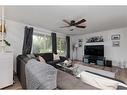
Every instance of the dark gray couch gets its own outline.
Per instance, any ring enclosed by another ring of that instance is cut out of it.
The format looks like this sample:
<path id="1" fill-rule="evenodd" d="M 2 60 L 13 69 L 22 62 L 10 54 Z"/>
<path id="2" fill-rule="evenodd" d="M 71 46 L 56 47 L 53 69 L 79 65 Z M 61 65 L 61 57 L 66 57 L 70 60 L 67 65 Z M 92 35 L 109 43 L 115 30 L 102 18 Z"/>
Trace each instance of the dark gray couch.
<path id="1" fill-rule="evenodd" d="M 96 90 L 98 89 L 90 85 L 85 83 L 73 76 L 72 75 L 60 70 L 58 70 L 57 75 L 57 86 L 59 89 L 66 90 Z"/>
<path id="2" fill-rule="evenodd" d="M 37 57 L 40 56 L 44 58 L 47 64 L 49 64 L 55 67 L 56 67 L 56 64 L 61 62 L 65 62 L 63 61 L 67 60 L 67 58 L 63 56 L 60 56 L 60 60 L 53 60 L 53 53 L 41 53 L 39 54 L 34 54 L 36 58 Z"/>
<path id="3" fill-rule="evenodd" d="M 96 88 L 84 83 L 75 77 L 65 72 L 58 70 L 57 77 L 57 88 L 60 89 L 69 89 L 67 90 L 74 89 L 98 89 Z M 19 55 L 17 58 L 17 73 L 18 77 L 23 89 L 26 89 L 26 81 L 25 70 L 25 66 L 27 62 L 29 59 L 27 56 L 23 55 Z M 36 54 L 35 56 L 41 55 L 46 61 L 48 64 L 55 66 L 56 63 L 64 61 L 65 59 L 64 57 L 59 60 L 61 61 L 53 61 L 52 59 L 45 57 L 47 56 L 49 57 L 47 53 L 45 54 Z M 51 54 L 50 56 L 52 56 Z"/>

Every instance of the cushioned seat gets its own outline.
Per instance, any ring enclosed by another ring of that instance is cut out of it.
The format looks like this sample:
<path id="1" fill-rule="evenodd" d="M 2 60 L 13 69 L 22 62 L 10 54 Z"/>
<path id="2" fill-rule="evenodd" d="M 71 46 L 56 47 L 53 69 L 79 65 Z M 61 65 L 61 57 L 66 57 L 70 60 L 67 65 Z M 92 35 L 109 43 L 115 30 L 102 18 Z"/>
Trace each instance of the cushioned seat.
<path id="1" fill-rule="evenodd" d="M 61 62 L 65 62 L 63 61 L 67 60 L 67 58 L 63 56 L 59 56 L 60 59 L 58 60 L 54 60 L 53 55 L 53 53 L 42 53 L 38 54 L 33 54 L 37 57 L 40 56 L 44 58 L 47 64 L 49 64 L 55 67 L 56 67 L 56 64 Z"/>
<path id="2" fill-rule="evenodd" d="M 61 60 L 52 60 L 54 61 L 49 61 L 46 63 L 51 64 L 53 64 L 51 63 L 56 64 L 64 61 Z"/>
<path id="3" fill-rule="evenodd" d="M 73 76 L 67 73 L 60 70 L 58 70 L 57 75 L 57 87 L 60 89 L 66 89 L 70 90 L 77 89 L 78 91 L 78 89 L 82 90 L 83 89 L 89 90 L 93 90 L 96 89 L 94 90 L 98 89 L 94 87 L 89 85 L 89 84 L 84 83 L 80 80 Z"/>

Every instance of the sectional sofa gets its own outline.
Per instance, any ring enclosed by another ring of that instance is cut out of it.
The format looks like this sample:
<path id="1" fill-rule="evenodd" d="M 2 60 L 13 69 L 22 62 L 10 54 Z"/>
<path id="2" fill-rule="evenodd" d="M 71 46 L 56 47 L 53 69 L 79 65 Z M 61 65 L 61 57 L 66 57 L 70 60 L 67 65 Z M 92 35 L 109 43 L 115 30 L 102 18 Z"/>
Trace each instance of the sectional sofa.
<path id="1" fill-rule="evenodd" d="M 58 70 L 57 75 L 57 81 L 56 79 L 57 83 L 57 89 L 69 89 L 67 90 L 74 89 L 98 89 L 94 87 L 84 83 L 80 80 L 73 76 L 67 73 L 60 70 Z M 17 57 L 17 72 L 18 78 L 20 82 L 23 89 L 26 89 L 26 82 L 25 69 L 25 65 L 26 65 L 28 60 L 30 60 L 30 58 L 26 55 L 20 55 L 18 56 Z M 62 62 L 65 60 L 66 60 L 66 58 L 61 56 L 60 55 L 60 60 L 53 60 L 53 54 L 51 53 L 43 53 L 39 54 L 34 54 L 36 58 L 38 56 L 42 56 L 48 64 L 49 64 L 55 67 L 57 63 Z"/>

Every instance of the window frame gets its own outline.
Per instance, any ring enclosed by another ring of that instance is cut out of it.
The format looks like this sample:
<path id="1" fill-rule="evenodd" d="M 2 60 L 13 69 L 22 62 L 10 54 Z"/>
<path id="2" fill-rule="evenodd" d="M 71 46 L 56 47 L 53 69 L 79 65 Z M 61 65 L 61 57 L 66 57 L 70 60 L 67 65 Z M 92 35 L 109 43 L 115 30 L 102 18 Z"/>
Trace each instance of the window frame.
<path id="1" fill-rule="evenodd" d="M 44 39 L 46 39 L 46 36 L 50 36 L 51 38 L 51 42 L 52 42 L 52 38 L 51 33 L 45 33 L 42 31 L 37 31 L 37 30 L 33 32 L 33 35 L 42 36 L 40 35 L 44 36 Z M 58 38 L 65 39 L 65 43 L 66 43 L 65 48 L 64 52 L 65 50 L 64 54 L 59 54 L 62 56 L 66 56 L 67 52 L 67 48 L 66 35 L 62 34 L 59 34 L 58 32 L 57 37 Z M 32 43 L 32 48 L 31 53 L 34 53 L 33 49 L 33 45 Z M 44 47 L 45 45 L 44 49 L 46 49 L 46 43 L 44 43 Z M 51 44 L 51 52 L 48 53 L 52 53 L 52 43 Z M 46 52 L 41 52 L 44 53 Z M 57 41 L 56 42 L 57 44 Z M 60 42 L 60 44 L 61 44 L 61 43 Z M 58 51 L 58 48 L 57 49 Z"/>

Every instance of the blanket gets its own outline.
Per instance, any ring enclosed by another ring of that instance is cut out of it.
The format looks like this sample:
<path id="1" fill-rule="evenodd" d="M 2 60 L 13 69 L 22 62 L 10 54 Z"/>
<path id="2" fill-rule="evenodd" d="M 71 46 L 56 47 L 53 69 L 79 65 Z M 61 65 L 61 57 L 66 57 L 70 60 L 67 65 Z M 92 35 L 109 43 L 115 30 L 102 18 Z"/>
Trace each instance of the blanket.
<path id="1" fill-rule="evenodd" d="M 56 87 L 57 74 L 57 70 L 52 66 L 45 63 L 41 63 L 38 61 L 34 59 L 30 59 L 27 63 L 25 67 L 26 81 L 27 89 L 42 89 L 46 90 L 51 89 L 55 89 Z"/>
<path id="2" fill-rule="evenodd" d="M 111 79 L 105 77 L 95 74 L 88 72 L 84 71 L 80 73 L 79 76 L 82 81 L 89 84 L 90 85 L 91 85 L 100 89 L 107 90 L 108 89 L 109 90 L 114 89 L 118 89 L 118 86 L 124 87 L 122 88 L 125 89 L 127 88 L 127 84 L 126 86 L 124 83 Z"/>

